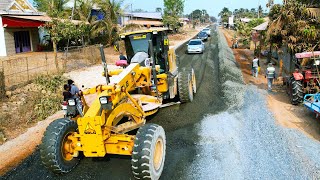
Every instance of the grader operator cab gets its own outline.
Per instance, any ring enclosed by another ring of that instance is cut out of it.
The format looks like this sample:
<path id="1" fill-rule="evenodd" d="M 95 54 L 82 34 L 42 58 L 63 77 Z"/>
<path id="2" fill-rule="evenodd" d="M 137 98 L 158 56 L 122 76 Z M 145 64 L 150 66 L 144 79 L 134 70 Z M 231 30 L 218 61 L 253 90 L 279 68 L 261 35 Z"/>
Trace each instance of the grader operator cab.
<path id="1" fill-rule="evenodd" d="M 156 113 L 162 107 L 169 106 L 163 103 L 178 99 L 182 102 L 193 101 L 193 95 L 196 91 L 196 86 L 195 77 L 193 69 L 180 71 L 177 66 L 175 51 L 169 48 L 169 41 L 164 30 L 148 30 L 144 31 L 121 34 L 120 37 L 124 40 L 128 59 L 128 64 L 119 63 L 125 68 L 108 71 L 104 71 L 107 78 L 107 83 L 105 84 L 81 91 L 80 96 L 82 102 L 83 108 L 82 116 L 78 117 L 73 120 L 66 118 L 58 119 L 52 122 L 47 128 L 42 139 L 42 143 L 40 146 L 40 153 L 43 164 L 50 170 L 56 173 L 66 173 L 72 170 L 79 162 L 79 154 L 82 153 L 86 157 L 103 157 L 108 154 L 129 155 L 132 157 L 131 164 L 133 176 L 137 179 L 159 179 L 163 169 L 165 159 L 166 145 L 166 141 L 164 129 L 160 126 L 155 124 L 146 124 L 146 117 Z M 96 98 L 91 105 L 87 104 L 85 97 L 90 94 L 95 94 Z M 106 68 L 104 57 L 103 48 L 101 48 L 102 58 Z M 68 106 L 75 106 L 74 100 L 69 102 Z"/>

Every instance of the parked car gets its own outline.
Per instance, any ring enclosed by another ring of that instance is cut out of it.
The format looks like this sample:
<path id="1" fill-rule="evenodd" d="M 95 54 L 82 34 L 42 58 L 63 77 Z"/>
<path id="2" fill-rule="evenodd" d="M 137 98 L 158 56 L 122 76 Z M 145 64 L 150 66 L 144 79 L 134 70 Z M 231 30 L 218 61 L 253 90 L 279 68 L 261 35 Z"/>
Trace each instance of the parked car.
<path id="1" fill-rule="evenodd" d="M 206 32 L 201 31 L 198 35 L 198 39 L 201 39 L 203 41 L 207 41 L 208 40 L 208 36 Z"/>
<path id="2" fill-rule="evenodd" d="M 205 47 L 203 41 L 200 39 L 193 39 L 192 41 L 191 39 L 187 45 L 188 46 L 187 49 L 188 54 L 191 53 L 203 53 L 205 49 Z"/>
<path id="3" fill-rule="evenodd" d="M 201 31 L 204 32 L 206 32 L 209 37 L 211 36 L 211 29 L 209 28 L 205 28 Z"/>

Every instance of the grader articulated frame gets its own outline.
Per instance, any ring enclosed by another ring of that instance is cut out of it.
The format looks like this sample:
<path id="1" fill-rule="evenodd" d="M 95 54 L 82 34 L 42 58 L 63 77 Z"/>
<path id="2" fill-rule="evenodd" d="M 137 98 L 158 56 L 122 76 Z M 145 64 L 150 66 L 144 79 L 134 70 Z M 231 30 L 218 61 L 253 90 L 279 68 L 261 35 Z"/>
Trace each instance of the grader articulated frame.
<path id="1" fill-rule="evenodd" d="M 178 72 L 174 51 L 169 49 L 169 44 L 164 31 L 147 31 L 136 32 L 120 36 L 125 40 L 126 47 L 133 47 L 135 42 L 126 41 L 127 36 L 133 40 L 140 40 L 146 37 L 147 43 L 148 54 L 153 66 L 141 65 L 142 63 L 130 62 L 133 58 L 135 54 L 129 55 L 129 65 L 123 69 L 119 69 L 106 72 L 107 76 L 112 76 L 111 81 L 104 85 L 99 85 L 89 89 L 83 90 L 80 94 L 83 107 L 83 116 L 73 120 L 65 118 L 56 120 L 48 126 L 44 135 L 40 149 L 41 158 L 44 165 L 50 170 L 56 173 L 66 173 L 72 170 L 79 162 L 79 153 L 82 152 L 85 157 L 103 157 L 108 154 L 127 155 L 132 155 L 132 171 L 135 178 L 140 179 L 159 179 L 163 169 L 165 157 L 166 146 L 166 142 L 164 129 L 160 126 L 155 124 L 146 124 L 146 117 L 156 113 L 162 104 L 164 99 L 174 99 L 178 96 L 182 102 L 192 101 L 196 88 L 195 76 L 193 70 Z M 85 96 L 90 94 L 97 94 L 96 98 L 89 107 L 85 100 Z M 139 129 L 135 135 L 131 134 L 137 129 Z M 157 59 L 160 57 L 164 57 L 163 59 Z M 162 64 L 157 64 L 162 60 Z M 164 56 L 158 53 L 164 53 Z"/>

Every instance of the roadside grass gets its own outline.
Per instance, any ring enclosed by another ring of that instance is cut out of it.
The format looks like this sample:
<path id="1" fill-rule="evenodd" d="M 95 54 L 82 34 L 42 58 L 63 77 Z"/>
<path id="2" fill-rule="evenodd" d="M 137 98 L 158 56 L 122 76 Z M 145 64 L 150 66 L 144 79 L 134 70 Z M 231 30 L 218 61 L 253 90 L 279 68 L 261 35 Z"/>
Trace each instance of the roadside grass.
<path id="1" fill-rule="evenodd" d="M 36 78 L 32 83 L 28 85 L 28 88 L 24 88 L 16 90 L 17 92 L 12 91 L 14 95 L 2 102 L 2 109 L 7 109 L 0 112 L 0 144 L 2 144 L 8 139 L 12 139 L 16 137 L 20 134 L 24 132 L 30 125 L 42 120 L 46 119 L 46 118 L 60 110 L 61 106 L 63 85 L 66 83 L 66 78 L 61 75 L 44 75 Z"/>

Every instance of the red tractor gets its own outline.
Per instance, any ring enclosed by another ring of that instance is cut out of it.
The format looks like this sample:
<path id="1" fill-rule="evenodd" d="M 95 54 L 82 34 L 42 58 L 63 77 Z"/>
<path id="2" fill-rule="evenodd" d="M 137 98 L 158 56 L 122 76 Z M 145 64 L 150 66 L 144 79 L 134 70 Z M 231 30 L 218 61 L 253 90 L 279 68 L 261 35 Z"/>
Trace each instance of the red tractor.
<path id="1" fill-rule="evenodd" d="M 296 105 L 303 102 L 304 95 L 307 94 L 314 94 L 320 92 L 320 79 L 318 66 L 320 65 L 320 51 L 317 51 L 313 52 L 306 52 L 294 54 L 297 60 L 296 64 L 298 67 L 292 74 L 289 78 L 286 79 L 285 83 L 287 86 L 287 92 L 290 97 L 292 105 Z"/>

